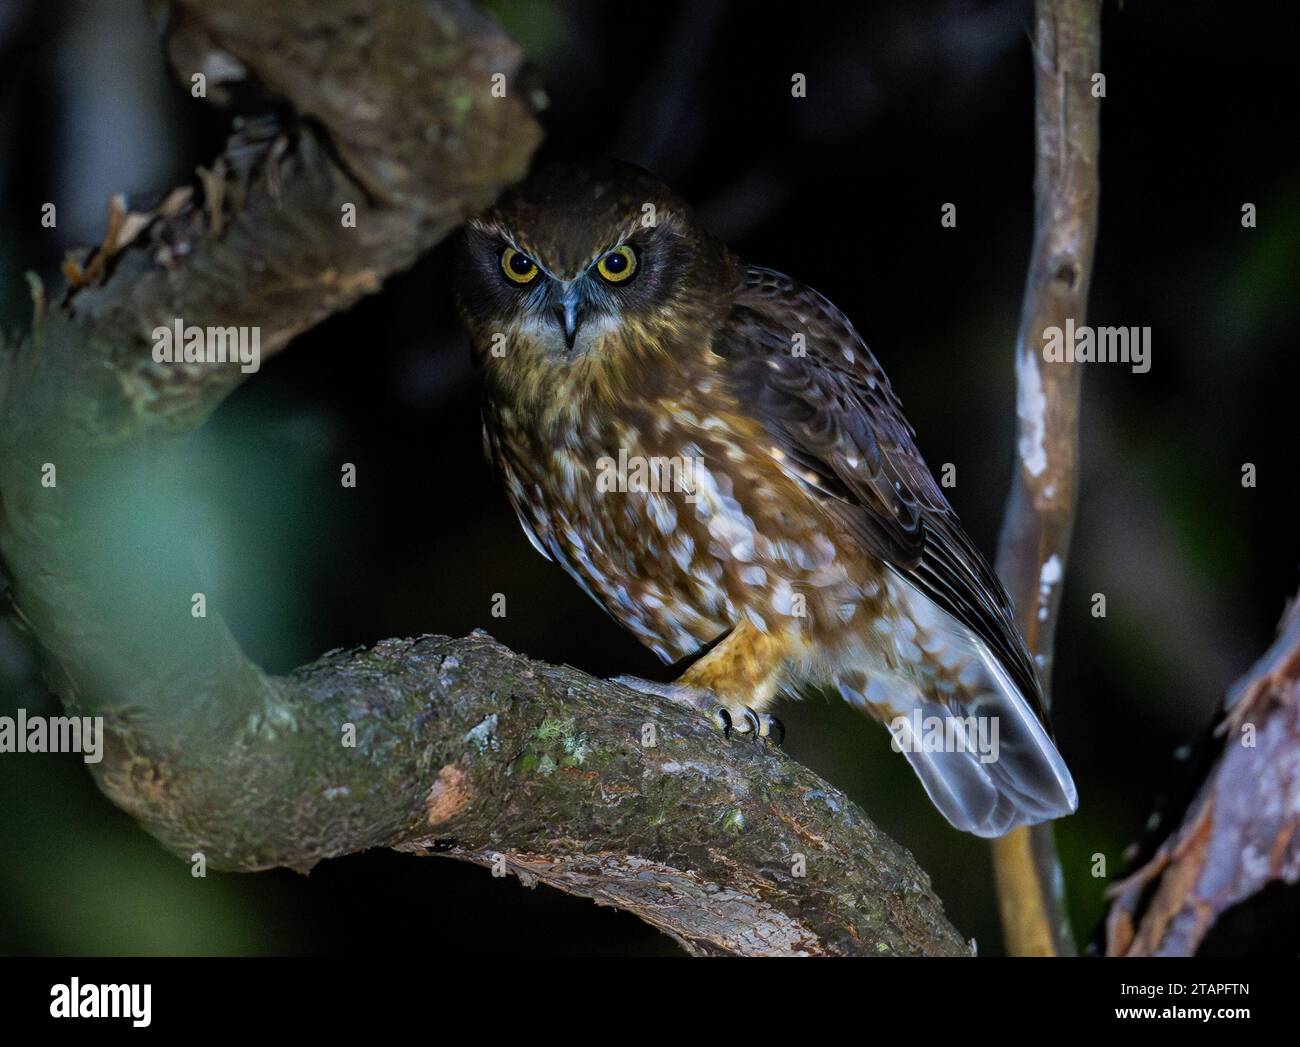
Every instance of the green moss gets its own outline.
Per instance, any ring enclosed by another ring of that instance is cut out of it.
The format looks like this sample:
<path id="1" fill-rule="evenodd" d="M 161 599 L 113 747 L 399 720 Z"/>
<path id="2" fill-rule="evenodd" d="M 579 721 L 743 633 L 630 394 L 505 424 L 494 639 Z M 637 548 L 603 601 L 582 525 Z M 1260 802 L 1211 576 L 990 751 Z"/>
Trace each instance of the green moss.
<path id="1" fill-rule="evenodd" d="M 551 740 L 564 737 L 573 732 L 575 725 L 572 718 L 562 720 L 557 718 L 547 717 L 538 728 L 535 736 L 541 740 Z"/>
<path id="2" fill-rule="evenodd" d="M 561 762 L 567 766 L 576 766 L 584 763 L 591 751 L 590 740 L 586 734 L 577 730 L 573 719 L 546 718 L 535 733 L 538 739 L 544 741 L 560 740 L 565 754 Z"/>

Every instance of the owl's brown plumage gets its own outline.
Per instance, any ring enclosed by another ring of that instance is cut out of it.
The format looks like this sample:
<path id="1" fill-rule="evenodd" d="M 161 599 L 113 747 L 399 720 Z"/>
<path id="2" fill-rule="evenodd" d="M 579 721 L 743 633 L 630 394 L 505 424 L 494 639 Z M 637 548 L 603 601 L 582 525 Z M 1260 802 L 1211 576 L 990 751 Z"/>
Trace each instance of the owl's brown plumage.
<path id="1" fill-rule="evenodd" d="M 1016 631 L 1007 594 L 964 532 L 913 443 L 913 433 L 880 367 L 845 316 L 819 294 L 773 271 L 747 265 L 701 229 L 684 204 L 643 170 L 611 161 L 597 165 L 548 167 L 467 226 L 456 295 L 484 373 L 484 440 L 532 544 L 566 569 L 595 600 L 668 663 L 705 651 L 667 691 L 724 707 L 743 726 L 778 695 L 813 685 L 832 686 L 855 707 L 888 724 L 935 804 L 956 827 L 987 836 L 1071 812 L 1076 803 L 1073 783 L 1044 726 L 1037 677 Z M 983 729 L 984 735 L 950 733 L 937 750 L 924 743 L 931 724 Z M 977 753 L 964 749 L 963 740 L 994 742 Z"/>

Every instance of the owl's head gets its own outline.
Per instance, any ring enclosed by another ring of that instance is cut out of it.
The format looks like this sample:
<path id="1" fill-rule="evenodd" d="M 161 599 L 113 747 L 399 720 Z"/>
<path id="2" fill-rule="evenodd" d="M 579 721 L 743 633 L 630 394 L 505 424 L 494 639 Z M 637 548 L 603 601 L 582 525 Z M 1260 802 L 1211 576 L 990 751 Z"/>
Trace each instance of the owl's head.
<path id="1" fill-rule="evenodd" d="M 457 303 L 474 337 L 476 355 L 482 363 L 550 368 L 608 366 L 627 356 L 668 350 L 672 332 L 686 327 L 732 290 L 737 264 L 729 251 L 701 229 L 682 200 L 640 167 L 607 159 L 592 164 L 555 164 L 544 168 L 467 225 L 457 272 Z"/>

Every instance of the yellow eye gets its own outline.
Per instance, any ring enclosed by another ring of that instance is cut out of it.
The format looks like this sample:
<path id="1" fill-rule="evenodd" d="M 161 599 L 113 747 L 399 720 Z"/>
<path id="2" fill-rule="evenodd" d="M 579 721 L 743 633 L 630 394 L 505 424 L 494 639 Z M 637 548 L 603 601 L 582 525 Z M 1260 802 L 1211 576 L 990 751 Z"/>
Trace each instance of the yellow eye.
<path id="1" fill-rule="evenodd" d="M 601 257 L 597 264 L 597 270 L 601 277 L 612 284 L 626 283 L 636 272 L 638 264 L 634 251 L 629 246 L 620 246 Z"/>
<path id="2" fill-rule="evenodd" d="M 539 271 L 538 266 L 529 258 L 511 247 L 507 247 L 501 257 L 501 267 L 503 272 L 510 281 L 519 285 L 526 285 L 535 279 Z"/>

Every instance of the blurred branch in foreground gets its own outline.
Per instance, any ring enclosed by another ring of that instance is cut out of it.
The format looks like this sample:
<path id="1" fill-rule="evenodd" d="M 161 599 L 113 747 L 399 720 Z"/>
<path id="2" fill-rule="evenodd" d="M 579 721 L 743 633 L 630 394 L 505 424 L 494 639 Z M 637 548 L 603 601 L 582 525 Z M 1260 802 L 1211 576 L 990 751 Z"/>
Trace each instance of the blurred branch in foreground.
<path id="1" fill-rule="evenodd" d="M 998 548 L 997 568 L 1016 606 L 1017 621 L 1049 697 L 1055 631 L 1073 521 L 1077 487 L 1078 419 L 1082 368 L 1070 362 L 1045 362 L 1042 349 L 1047 328 L 1065 330 L 1067 319 L 1084 324 L 1097 224 L 1099 191 L 1098 168 L 1100 102 L 1093 94 L 1093 76 L 1100 68 L 1100 0 L 1036 0 L 1036 110 L 1035 237 L 1016 349 L 1018 436 L 1016 464 Z M 994 865 L 1006 951 L 1014 955 L 1063 955 L 1076 951 L 1064 907 L 1063 887 L 1050 824 L 1015 831 L 993 842 Z"/>
<path id="2" fill-rule="evenodd" d="M 1216 732 L 1223 747 L 1182 821 L 1144 865 L 1108 892 L 1113 901 L 1106 923 L 1106 955 L 1193 955 L 1229 909 L 1252 901 L 1256 906 L 1246 938 L 1258 944 L 1270 923 L 1293 926 L 1295 904 L 1281 897 L 1265 898 L 1263 892 L 1273 884 L 1300 884 L 1300 598 L 1295 598 L 1284 613 L 1273 646 L 1231 690 L 1225 702 L 1225 717 Z M 1295 951 L 1293 938 L 1278 951 Z"/>
<path id="3" fill-rule="evenodd" d="M 209 101 L 275 99 L 265 115 L 242 119 L 222 156 L 200 174 L 200 189 L 178 188 L 147 213 L 114 199 L 104 244 L 67 262 L 68 291 L 49 303 L 37 283 L 31 336 L 0 351 L 0 542 L 15 604 L 44 649 L 53 686 L 71 713 L 105 718 L 105 759 L 94 767 L 101 788 L 176 853 L 219 869 L 310 868 L 321 859 L 379 846 L 447 854 L 631 910 L 696 954 L 966 953 L 916 862 L 839 793 L 782 754 L 739 738 L 728 743 L 695 714 L 571 670 L 537 665 L 483 638 L 398 640 L 323 660 L 283 679 L 268 676 L 246 658 L 214 607 L 209 611 L 189 553 L 183 500 L 186 438 L 246 376 L 240 362 L 155 360 L 155 329 L 257 331 L 263 361 L 304 330 L 378 288 L 523 174 L 540 137 L 519 49 L 467 3 L 351 0 L 177 0 L 152 5 L 166 20 L 170 55 L 183 84 L 205 83 Z M 149 491 L 157 511 L 141 511 L 138 491 Z"/>

